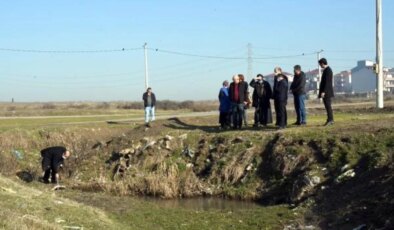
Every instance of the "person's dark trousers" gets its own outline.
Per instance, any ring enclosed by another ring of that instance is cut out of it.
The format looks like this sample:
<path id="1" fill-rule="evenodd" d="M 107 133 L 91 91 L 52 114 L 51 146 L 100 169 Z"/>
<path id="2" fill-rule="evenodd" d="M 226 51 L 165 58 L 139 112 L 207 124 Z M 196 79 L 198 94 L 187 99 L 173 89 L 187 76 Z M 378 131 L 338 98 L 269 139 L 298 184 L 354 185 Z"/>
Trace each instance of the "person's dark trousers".
<path id="1" fill-rule="evenodd" d="M 245 125 L 246 127 L 248 125 L 247 120 L 247 110 L 246 106 L 244 106 L 243 111 L 243 112 L 242 116 L 243 122 Z"/>
<path id="2" fill-rule="evenodd" d="M 43 180 L 45 183 L 49 183 L 49 179 L 51 172 L 51 159 L 49 157 L 43 156 L 42 161 L 42 169 L 44 172 Z"/>
<path id="3" fill-rule="evenodd" d="M 242 104 L 232 103 L 232 112 L 233 128 L 242 128 L 243 117 L 244 109 L 244 104 Z"/>
<path id="4" fill-rule="evenodd" d="M 261 121 L 261 110 L 260 106 L 255 109 L 254 118 L 254 125 L 259 125 Z"/>
<path id="5" fill-rule="evenodd" d="M 260 103 L 259 103 L 257 108 L 255 109 L 254 120 L 254 124 L 257 125 L 261 124 L 263 125 L 267 125 L 266 122 L 263 122 L 264 118 L 264 115 L 267 114 L 267 110 L 266 112 L 265 109 L 264 109 L 262 104 Z"/>
<path id="6" fill-rule="evenodd" d="M 278 126 L 279 126 L 279 102 L 276 100 L 274 100 L 274 104 L 276 119 L 275 125 Z"/>
<path id="7" fill-rule="evenodd" d="M 327 114 L 327 122 L 333 122 L 334 120 L 332 107 L 331 102 L 331 97 L 325 97 L 324 96 L 323 101 Z"/>
<path id="8" fill-rule="evenodd" d="M 286 127 L 287 123 L 287 115 L 286 106 L 286 102 L 278 101 L 276 102 L 277 104 L 278 109 L 277 114 L 277 120 L 278 126 L 282 128 Z"/>
<path id="9" fill-rule="evenodd" d="M 56 166 L 52 164 L 52 159 L 49 157 L 44 156 L 42 160 L 42 168 L 44 172 L 43 180 L 45 183 L 49 183 L 49 179 L 51 175 L 51 182 L 53 183 L 57 183 L 56 178 L 57 171 L 57 167 Z"/>
<path id="10" fill-rule="evenodd" d="M 225 128 L 229 126 L 230 125 L 229 122 L 230 122 L 229 119 L 229 113 L 227 112 L 220 112 L 219 120 L 219 124 L 220 123 L 222 128 Z"/>
<path id="11" fill-rule="evenodd" d="M 299 124 L 306 124 L 307 121 L 306 116 L 305 101 L 306 97 L 305 94 L 301 94 L 303 95 L 294 95 L 294 99 L 295 111 L 297 116 L 297 120 L 296 123 Z"/>

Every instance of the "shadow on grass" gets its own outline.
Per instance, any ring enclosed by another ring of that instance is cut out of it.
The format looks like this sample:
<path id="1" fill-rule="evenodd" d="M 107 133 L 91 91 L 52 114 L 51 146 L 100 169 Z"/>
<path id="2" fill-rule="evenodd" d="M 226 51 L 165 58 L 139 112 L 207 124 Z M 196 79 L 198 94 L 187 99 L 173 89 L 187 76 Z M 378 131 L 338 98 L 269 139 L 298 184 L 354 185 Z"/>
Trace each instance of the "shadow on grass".
<path id="1" fill-rule="evenodd" d="M 228 129 L 220 129 L 219 126 L 209 125 L 201 125 L 189 124 L 183 121 L 178 118 L 171 118 L 167 120 L 171 123 L 167 124 L 163 124 L 163 126 L 168 128 L 182 130 L 198 130 L 209 133 L 217 133 L 233 131 L 275 131 L 278 129 L 277 128 L 273 126 L 269 126 L 262 128 L 255 128 L 252 126 L 244 127 L 240 130 L 235 130 L 230 128 Z"/>

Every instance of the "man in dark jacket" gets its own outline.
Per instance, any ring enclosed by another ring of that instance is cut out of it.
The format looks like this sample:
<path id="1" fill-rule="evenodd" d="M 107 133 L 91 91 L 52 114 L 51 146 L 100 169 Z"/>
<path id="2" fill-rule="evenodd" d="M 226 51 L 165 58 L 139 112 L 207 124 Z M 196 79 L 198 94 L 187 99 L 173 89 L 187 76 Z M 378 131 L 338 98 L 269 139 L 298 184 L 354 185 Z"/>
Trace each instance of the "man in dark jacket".
<path id="1" fill-rule="evenodd" d="M 51 174 L 51 183 L 58 183 L 59 175 L 58 173 L 60 168 L 62 168 L 64 164 L 64 160 L 68 158 L 70 156 L 70 152 L 64 147 L 58 146 L 54 147 L 51 147 L 41 150 L 42 162 L 42 168 L 44 172 L 43 181 L 45 183 L 49 183 L 49 178 Z"/>
<path id="2" fill-rule="evenodd" d="M 230 99 L 228 85 L 229 87 L 229 83 L 227 80 L 223 82 L 223 87 L 220 89 L 218 98 L 219 98 L 220 105 L 219 108 L 220 115 L 219 116 L 219 122 L 221 126 L 222 129 L 225 129 L 229 127 L 230 125 L 230 119 L 229 119 L 231 108 L 231 103 Z"/>
<path id="3" fill-rule="evenodd" d="M 250 82 L 250 86 L 255 89 L 254 90 L 252 97 L 252 106 L 255 107 L 255 112 L 254 121 L 255 119 L 254 127 L 259 127 L 259 125 L 261 125 L 265 126 L 270 123 L 272 123 L 272 115 L 270 103 L 270 100 L 272 96 L 272 90 L 270 85 L 269 82 L 265 81 L 262 74 L 258 74 L 257 77 Z"/>
<path id="4" fill-rule="evenodd" d="M 322 98 L 324 103 L 325 108 L 327 113 L 327 120 L 325 124 L 325 126 L 329 126 L 334 124 L 333 110 L 332 109 L 331 101 L 334 96 L 333 83 L 333 73 L 331 69 L 328 65 L 327 59 L 323 58 L 318 61 L 320 62 L 319 63 L 320 67 L 324 69 L 323 71 L 322 78 L 320 83 L 319 92 L 319 98 Z"/>
<path id="5" fill-rule="evenodd" d="M 292 92 L 294 97 L 294 101 L 295 111 L 297 116 L 297 120 L 294 125 L 306 125 L 306 111 L 305 107 L 306 91 L 305 92 L 306 78 L 304 73 L 301 69 L 301 65 L 297 65 L 295 66 L 294 67 L 294 79 L 290 87 L 290 89 Z"/>
<path id="6" fill-rule="evenodd" d="M 288 82 L 287 77 L 283 75 L 280 67 L 276 67 L 278 68 L 275 68 L 276 81 L 276 85 L 273 94 L 274 101 L 276 114 L 276 123 L 279 129 L 283 129 L 286 128 L 287 124 L 287 113 L 286 108 L 288 96 Z"/>
<path id="7" fill-rule="evenodd" d="M 233 81 L 230 85 L 229 93 L 231 102 L 232 113 L 233 127 L 235 129 L 240 129 L 242 128 L 243 118 L 243 114 L 246 103 L 247 105 L 248 95 L 248 87 L 247 83 L 243 82 L 241 82 L 239 77 L 238 75 L 234 75 L 233 77 Z"/>
<path id="8" fill-rule="evenodd" d="M 151 127 L 151 125 L 150 123 L 155 120 L 155 111 L 156 99 L 155 95 L 152 91 L 152 89 L 150 86 L 145 93 L 143 95 L 144 106 L 145 114 L 145 123 L 147 127 Z"/>

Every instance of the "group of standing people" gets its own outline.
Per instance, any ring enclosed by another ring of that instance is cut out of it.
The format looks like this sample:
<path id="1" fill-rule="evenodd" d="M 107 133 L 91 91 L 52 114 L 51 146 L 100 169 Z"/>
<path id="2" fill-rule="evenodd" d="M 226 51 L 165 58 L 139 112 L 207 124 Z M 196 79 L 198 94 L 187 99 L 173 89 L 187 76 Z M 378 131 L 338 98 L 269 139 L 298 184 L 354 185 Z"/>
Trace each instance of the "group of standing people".
<path id="1" fill-rule="evenodd" d="M 293 94 L 295 111 L 297 118 L 294 125 L 302 126 L 307 124 L 307 116 L 305 104 L 306 96 L 306 78 L 305 74 L 302 70 L 300 65 L 294 65 L 294 77 L 293 82 L 289 85 L 288 77 L 282 73 L 282 69 L 279 67 L 274 68 L 274 81 L 272 89 L 270 83 L 266 80 L 262 74 L 258 74 L 249 84 L 246 83 L 242 74 L 234 75 L 230 85 L 228 81 L 224 81 L 219 93 L 220 111 L 219 121 L 221 129 L 226 129 L 230 128 L 237 129 L 241 129 L 243 124 L 246 124 L 246 110 L 250 104 L 255 108 L 254 119 L 254 127 L 264 127 L 273 122 L 271 106 L 271 99 L 273 99 L 276 118 L 275 126 L 279 129 L 283 129 L 287 127 L 287 104 L 289 91 Z M 319 98 L 322 98 L 327 112 L 327 119 L 325 126 L 333 125 L 334 121 L 331 103 L 331 99 L 334 95 L 332 82 L 333 74 L 331 68 L 329 67 L 326 58 L 319 59 L 319 64 L 323 69 L 323 73 L 318 94 Z M 252 96 L 252 100 L 249 99 L 249 86 L 254 89 Z"/>
<path id="2" fill-rule="evenodd" d="M 248 85 L 243 74 L 234 75 L 231 84 L 226 80 L 219 92 L 220 112 L 219 121 L 221 129 L 240 129 L 244 126 L 248 126 L 247 119 L 247 110 L 250 105 L 255 108 L 254 119 L 254 128 L 265 127 L 273 122 L 271 106 L 271 101 L 273 99 L 276 118 L 275 126 L 279 129 L 283 129 L 287 127 L 287 104 L 289 91 L 293 94 L 295 112 L 297 116 L 296 121 L 294 125 L 302 126 L 307 124 L 307 116 L 305 103 L 306 99 L 306 77 L 300 65 L 294 65 L 294 77 L 293 82 L 289 85 L 288 77 L 282 73 L 282 69 L 279 67 L 274 68 L 274 79 L 273 86 L 266 80 L 262 74 L 258 74 Z M 323 58 L 319 60 L 319 64 L 323 70 L 322 78 L 320 82 L 318 95 L 323 101 L 327 114 L 326 126 L 333 125 L 334 121 L 333 112 L 331 102 L 334 96 L 333 85 L 333 73 L 326 59 Z M 151 127 L 151 122 L 155 120 L 155 114 L 156 98 L 150 86 L 143 95 L 145 115 L 145 123 L 147 127 Z M 249 93 L 249 86 L 254 89 L 251 101 Z"/>

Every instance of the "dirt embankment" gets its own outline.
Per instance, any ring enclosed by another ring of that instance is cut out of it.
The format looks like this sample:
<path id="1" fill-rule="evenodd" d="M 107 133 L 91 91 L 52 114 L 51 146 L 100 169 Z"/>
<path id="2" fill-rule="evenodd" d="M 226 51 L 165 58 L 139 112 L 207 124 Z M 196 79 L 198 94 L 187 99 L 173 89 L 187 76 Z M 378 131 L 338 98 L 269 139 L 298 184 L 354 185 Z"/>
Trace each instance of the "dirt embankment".
<path id="1" fill-rule="evenodd" d="M 12 157 L 0 160 L 7 174 L 16 173 L 16 168 L 26 173 L 19 173 L 24 180 L 27 174 L 32 181 L 40 174 L 38 150 L 48 145 L 73 143 L 71 147 L 74 155 L 63 172 L 64 181 L 72 188 L 87 191 L 104 191 L 120 195 L 145 195 L 172 198 L 202 196 L 217 196 L 229 198 L 254 200 L 269 205 L 288 203 L 309 209 L 305 221 L 318 224 L 322 227 L 346 227 L 348 223 L 354 224 L 366 224 L 371 227 L 392 227 L 394 223 L 391 216 L 394 199 L 392 189 L 394 136 L 392 126 L 369 124 L 340 128 L 327 132 L 320 129 L 301 132 L 257 132 L 253 131 L 220 133 L 204 131 L 169 130 L 164 128 L 175 125 L 173 120 L 159 122 L 154 129 L 146 130 L 142 127 L 137 127 L 130 131 L 121 130 L 115 131 L 108 129 L 98 135 L 96 130 L 57 132 L 39 131 L 32 141 L 27 141 L 23 138 L 19 138 L 19 146 L 24 146 L 25 160 L 16 160 Z M 2 144 L 16 145 L 6 142 L 3 137 Z"/>

